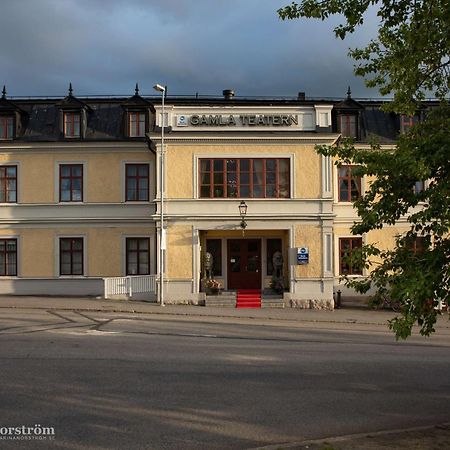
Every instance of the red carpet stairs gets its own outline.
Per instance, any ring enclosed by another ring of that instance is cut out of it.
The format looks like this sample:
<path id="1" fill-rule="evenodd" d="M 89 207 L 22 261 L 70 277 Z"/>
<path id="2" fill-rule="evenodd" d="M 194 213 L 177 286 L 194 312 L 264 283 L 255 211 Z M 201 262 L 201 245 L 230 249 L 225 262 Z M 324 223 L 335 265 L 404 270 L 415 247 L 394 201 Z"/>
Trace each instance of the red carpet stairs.
<path id="1" fill-rule="evenodd" d="M 236 308 L 261 308 L 261 291 L 256 289 L 247 289 L 245 290 L 238 290 L 236 298 Z"/>

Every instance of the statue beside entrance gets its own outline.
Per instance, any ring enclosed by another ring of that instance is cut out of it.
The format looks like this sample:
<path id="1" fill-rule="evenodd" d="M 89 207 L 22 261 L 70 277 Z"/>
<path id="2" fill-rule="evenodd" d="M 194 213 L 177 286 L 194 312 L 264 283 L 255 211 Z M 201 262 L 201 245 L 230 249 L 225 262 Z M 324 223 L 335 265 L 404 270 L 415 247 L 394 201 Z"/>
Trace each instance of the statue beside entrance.
<path id="1" fill-rule="evenodd" d="M 206 252 L 204 258 L 204 274 L 203 278 L 206 279 L 212 279 L 213 277 L 213 268 L 214 260 L 213 256 L 210 252 Z"/>
<path id="2" fill-rule="evenodd" d="M 212 253 L 207 252 L 204 254 L 203 265 L 203 274 L 202 285 L 204 292 L 208 295 L 218 295 L 221 287 L 221 283 L 213 278 L 214 272 L 214 259 Z"/>
<path id="3" fill-rule="evenodd" d="M 278 250 L 273 253 L 272 258 L 273 273 L 271 283 L 270 285 L 271 289 L 277 293 L 281 293 L 285 290 L 284 286 L 283 275 L 283 257 L 281 251 Z"/>
<path id="4" fill-rule="evenodd" d="M 282 253 L 279 251 L 275 251 L 273 254 L 272 258 L 273 270 L 273 275 L 276 277 L 280 277 L 282 276 L 283 258 Z"/>

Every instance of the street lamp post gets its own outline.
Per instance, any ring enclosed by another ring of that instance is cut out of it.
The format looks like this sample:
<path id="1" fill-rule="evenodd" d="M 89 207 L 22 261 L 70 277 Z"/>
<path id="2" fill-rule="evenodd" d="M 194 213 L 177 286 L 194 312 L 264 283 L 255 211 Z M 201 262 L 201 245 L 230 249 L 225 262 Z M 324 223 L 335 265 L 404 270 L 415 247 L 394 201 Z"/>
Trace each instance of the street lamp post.
<path id="1" fill-rule="evenodd" d="M 164 157 L 165 151 L 164 140 L 165 118 L 165 98 L 166 88 L 159 84 L 152 86 L 156 91 L 161 92 L 162 98 L 161 123 L 161 135 L 160 158 L 160 225 L 159 248 L 159 257 L 160 261 L 159 266 L 159 304 L 164 307 L 164 251 L 166 247 L 166 239 L 164 227 Z"/>

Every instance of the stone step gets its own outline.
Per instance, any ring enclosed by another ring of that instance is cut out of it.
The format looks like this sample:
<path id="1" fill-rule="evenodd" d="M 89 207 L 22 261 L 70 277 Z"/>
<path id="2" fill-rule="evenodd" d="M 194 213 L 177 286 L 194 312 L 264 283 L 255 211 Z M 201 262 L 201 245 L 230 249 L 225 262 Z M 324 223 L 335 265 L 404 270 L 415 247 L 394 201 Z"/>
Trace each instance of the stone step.
<path id="1" fill-rule="evenodd" d="M 261 307 L 264 308 L 285 308 L 285 304 L 284 301 L 275 301 L 277 302 L 271 301 L 264 301 L 264 299 L 261 303 Z"/>
<path id="2" fill-rule="evenodd" d="M 226 303 L 217 303 L 209 304 L 209 303 L 204 305 L 207 307 L 212 307 L 229 308 L 235 308 L 235 306 L 234 304 Z"/>
<path id="3" fill-rule="evenodd" d="M 205 306 L 230 307 L 235 307 L 236 303 L 236 299 L 235 296 L 227 295 L 219 295 L 217 296 L 206 296 L 205 302 Z"/>

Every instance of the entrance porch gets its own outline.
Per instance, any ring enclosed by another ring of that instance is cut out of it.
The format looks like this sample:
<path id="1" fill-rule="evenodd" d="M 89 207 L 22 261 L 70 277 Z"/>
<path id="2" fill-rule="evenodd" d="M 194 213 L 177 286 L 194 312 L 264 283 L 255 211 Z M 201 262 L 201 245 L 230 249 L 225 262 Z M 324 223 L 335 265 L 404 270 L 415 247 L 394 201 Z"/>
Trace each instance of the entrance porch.
<path id="1" fill-rule="evenodd" d="M 289 291 L 288 238 L 287 230 L 248 231 L 243 235 L 242 231 L 231 231 L 226 233 L 215 230 L 200 232 L 200 246 L 202 267 L 199 286 L 204 293 L 207 289 L 208 280 L 213 280 L 219 282 L 222 291 L 235 293 L 238 289 L 257 289 L 266 295 L 275 294 L 282 297 L 284 292 Z"/>

